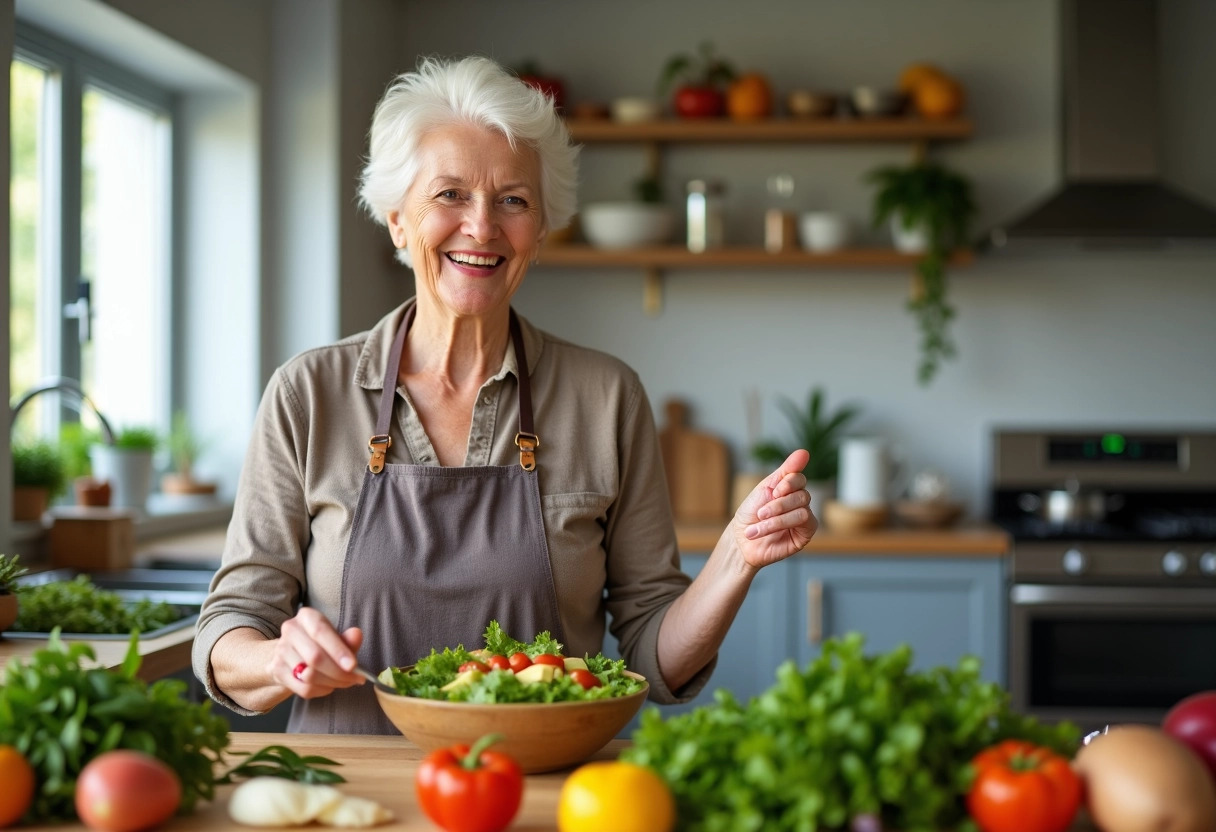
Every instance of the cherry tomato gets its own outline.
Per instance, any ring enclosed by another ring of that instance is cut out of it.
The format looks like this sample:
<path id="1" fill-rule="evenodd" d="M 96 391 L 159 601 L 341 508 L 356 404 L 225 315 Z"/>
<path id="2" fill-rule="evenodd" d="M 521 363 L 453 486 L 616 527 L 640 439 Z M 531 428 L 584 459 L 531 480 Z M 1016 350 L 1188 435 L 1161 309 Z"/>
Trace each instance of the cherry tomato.
<path id="1" fill-rule="evenodd" d="M 564 669 L 564 657 L 554 654 L 540 654 L 533 659 L 533 663 L 538 664 L 544 664 Z"/>
<path id="2" fill-rule="evenodd" d="M 488 659 L 488 664 L 491 669 L 507 670 L 511 670 L 510 660 L 506 657 L 501 655 L 493 655 Z"/>
<path id="3" fill-rule="evenodd" d="M 603 686 L 602 682 L 592 673 L 588 670 L 579 668 L 571 671 L 569 675 L 571 679 L 585 689 L 589 689 Z"/>
<path id="4" fill-rule="evenodd" d="M 532 662 L 530 658 L 523 652 L 517 652 L 509 657 L 509 663 L 512 671 L 518 673 L 519 671 L 531 666 Z"/>
<path id="5" fill-rule="evenodd" d="M 471 670 L 476 670 L 485 673 L 489 671 L 489 667 L 484 663 L 475 660 L 471 660 L 459 666 L 458 672 L 462 673 Z"/>
<path id="6" fill-rule="evenodd" d="M 983 832 L 1064 832 L 1070 825 L 1082 800 L 1083 788 L 1080 778 L 1071 768 L 1068 760 L 1055 754 L 1049 749 L 1019 740 L 1007 740 L 981 752 L 972 760 L 977 774 L 966 799 L 969 811 Z"/>

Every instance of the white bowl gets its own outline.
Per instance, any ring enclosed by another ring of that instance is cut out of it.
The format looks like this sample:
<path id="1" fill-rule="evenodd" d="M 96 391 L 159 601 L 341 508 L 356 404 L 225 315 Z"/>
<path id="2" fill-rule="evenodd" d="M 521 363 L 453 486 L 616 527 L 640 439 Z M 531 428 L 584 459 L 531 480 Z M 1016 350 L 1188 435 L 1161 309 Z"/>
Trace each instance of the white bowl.
<path id="1" fill-rule="evenodd" d="M 824 211 L 802 213 L 800 220 L 800 239 L 804 249 L 817 252 L 828 252 L 838 250 L 848 245 L 851 237 L 851 228 L 848 218 L 838 212 Z"/>
<path id="2" fill-rule="evenodd" d="M 612 100 L 610 110 L 612 120 L 619 123 L 638 123 L 656 120 L 661 115 L 661 105 L 657 100 L 641 97 L 623 97 Z"/>
<path id="3" fill-rule="evenodd" d="M 586 205 L 579 213 L 583 232 L 589 242 L 597 248 L 614 249 L 631 248 L 662 243 L 670 240 L 675 224 L 675 214 L 668 205 L 637 202 L 603 202 Z"/>

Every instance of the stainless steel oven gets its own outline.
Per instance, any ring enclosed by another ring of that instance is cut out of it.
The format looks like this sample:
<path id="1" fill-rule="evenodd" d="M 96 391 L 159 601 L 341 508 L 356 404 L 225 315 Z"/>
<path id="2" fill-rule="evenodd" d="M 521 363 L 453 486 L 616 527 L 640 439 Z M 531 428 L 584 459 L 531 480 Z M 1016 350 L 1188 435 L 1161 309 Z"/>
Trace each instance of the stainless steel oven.
<path id="1" fill-rule="evenodd" d="M 995 435 L 993 519 L 1011 533 L 1014 547 L 1008 587 L 1008 679 L 1016 709 L 1049 720 L 1070 719 L 1089 731 L 1119 722 L 1158 722 L 1171 705 L 1192 692 L 1216 689 L 1216 432 L 1066 431 L 998 431 Z M 1048 521 L 1031 498 L 1058 489 L 1105 494 L 1109 510 L 1076 522 Z"/>

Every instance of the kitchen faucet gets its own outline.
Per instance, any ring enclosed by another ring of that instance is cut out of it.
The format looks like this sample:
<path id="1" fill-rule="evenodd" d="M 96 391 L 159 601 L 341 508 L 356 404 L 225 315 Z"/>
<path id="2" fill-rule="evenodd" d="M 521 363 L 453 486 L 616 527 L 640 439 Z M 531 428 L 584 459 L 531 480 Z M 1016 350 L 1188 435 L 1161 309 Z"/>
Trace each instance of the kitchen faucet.
<path id="1" fill-rule="evenodd" d="M 49 377 L 36 384 L 20 396 L 12 406 L 10 414 L 10 432 L 15 424 L 20 411 L 30 400 L 43 393 L 53 391 L 72 394 L 77 398 L 76 409 L 81 411 L 81 405 L 87 405 L 97 417 L 106 444 L 114 444 L 114 434 L 110 425 L 95 405 L 84 392 L 77 380 L 67 377 Z"/>

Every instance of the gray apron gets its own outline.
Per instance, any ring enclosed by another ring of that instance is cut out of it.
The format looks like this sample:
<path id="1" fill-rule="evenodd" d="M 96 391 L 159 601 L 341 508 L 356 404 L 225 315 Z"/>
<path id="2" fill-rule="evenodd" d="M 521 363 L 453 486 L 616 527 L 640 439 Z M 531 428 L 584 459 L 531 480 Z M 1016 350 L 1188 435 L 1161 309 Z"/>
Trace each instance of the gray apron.
<path id="1" fill-rule="evenodd" d="M 436 649 L 463 644 L 468 650 L 480 648 L 486 625 L 496 619 L 508 634 L 527 641 L 543 629 L 564 641 L 544 530 L 535 458 L 538 441 L 533 429 L 529 379 L 522 335 L 513 309 L 510 313 L 510 332 L 518 367 L 520 463 L 506 466 L 444 467 L 386 463 L 399 368 L 406 334 L 413 321 L 415 308 L 411 305 L 394 340 L 386 370 L 376 435 L 368 442 L 371 456 L 360 494 L 344 563 L 338 631 L 357 625 L 365 633 L 359 662 L 376 673 L 389 666 L 409 665 Z M 294 701 L 288 731 L 315 733 L 398 734 L 379 708 L 370 683 L 336 691 L 326 697 Z"/>

